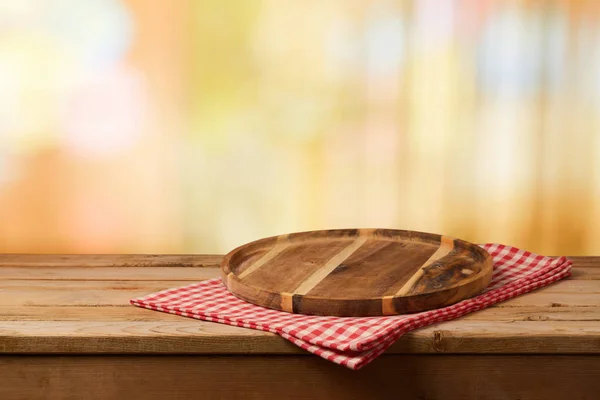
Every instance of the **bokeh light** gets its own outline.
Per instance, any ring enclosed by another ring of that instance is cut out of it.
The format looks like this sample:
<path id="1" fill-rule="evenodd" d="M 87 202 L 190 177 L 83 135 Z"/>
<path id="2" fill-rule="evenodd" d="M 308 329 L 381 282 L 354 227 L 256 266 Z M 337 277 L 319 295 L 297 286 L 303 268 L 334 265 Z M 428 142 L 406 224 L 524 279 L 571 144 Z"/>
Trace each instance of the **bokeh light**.
<path id="1" fill-rule="evenodd" d="M 545 254 L 599 254 L 600 222 L 600 6 L 593 2 L 509 0 L 359 0 L 293 1 L 263 0 L 229 3 L 212 0 L 165 2 L 145 0 L 31 0 L 0 3 L 0 252 L 136 253 L 222 253 L 251 240 L 292 231 L 349 227 L 386 227 L 443 233 L 477 242 L 501 242 Z"/>

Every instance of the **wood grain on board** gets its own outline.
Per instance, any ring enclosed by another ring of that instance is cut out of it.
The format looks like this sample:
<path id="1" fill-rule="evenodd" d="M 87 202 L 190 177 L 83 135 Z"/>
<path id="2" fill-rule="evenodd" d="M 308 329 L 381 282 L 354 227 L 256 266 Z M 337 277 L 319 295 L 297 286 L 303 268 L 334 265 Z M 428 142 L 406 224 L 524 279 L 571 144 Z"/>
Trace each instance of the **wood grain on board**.
<path id="1" fill-rule="evenodd" d="M 289 312 L 303 314 L 345 316 L 375 316 L 411 313 L 447 306 L 478 294 L 490 283 L 493 268 L 491 256 L 479 246 L 458 239 L 432 234 L 410 231 L 383 229 L 367 230 L 349 229 L 302 232 L 263 239 L 239 247 L 226 255 L 222 263 L 223 281 L 231 293 L 244 300 L 262 306 Z"/>

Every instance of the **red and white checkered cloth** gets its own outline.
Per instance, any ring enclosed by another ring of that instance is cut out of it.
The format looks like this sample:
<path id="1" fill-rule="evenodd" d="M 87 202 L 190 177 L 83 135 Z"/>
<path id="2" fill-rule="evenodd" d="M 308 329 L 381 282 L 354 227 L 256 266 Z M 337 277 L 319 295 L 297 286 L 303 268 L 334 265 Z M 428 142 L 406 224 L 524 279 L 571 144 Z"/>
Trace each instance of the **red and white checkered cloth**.
<path id="1" fill-rule="evenodd" d="M 143 297 L 130 300 L 133 305 L 154 310 L 208 321 L 273 332 L 302 348 L 323 358 L 356 371 L 374 360 L 406 332 L 432 324 L 453 319 L 550 284 L 571 275 L 571 262 L 564 257 L 552 258 L 538 255 L 512 247 L 496 244 L 483 244 L 483 248 L 491 254 L 494 262 L 493 278 L 489 286 L 479 295 L 447 307 L 414 314 L 380 317 L 331 317 L 300 315 L 265 308 L 243 301 L 230 294 L 219 278 L 162 291 Z"/>

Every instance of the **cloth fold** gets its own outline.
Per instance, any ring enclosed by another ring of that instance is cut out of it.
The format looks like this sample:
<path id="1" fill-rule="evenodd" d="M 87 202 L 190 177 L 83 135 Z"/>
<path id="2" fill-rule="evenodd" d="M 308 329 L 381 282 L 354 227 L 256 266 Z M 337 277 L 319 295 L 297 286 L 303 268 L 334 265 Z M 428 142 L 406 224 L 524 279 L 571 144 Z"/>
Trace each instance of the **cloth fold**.
<path id="1" fill-rule="evenodd" d="M 354 370 L 360 369 L 375 359 L 404 334 L 421 327 L 454 319 L 545 286 L 569 276 L 571 272 L 571 262 L 565 257 L 548 257 L 539 255 L 510 246 L 492 243 L 479 245 L 492 255 L 494 266 L 492 280 L 486 289 L 478 295 L 446 307 L 413 314 L 379 317 L 335 317 L 300 315 L 264 308 L 241 300 L 232 295 L 218 278 L 180 287 L 165 290 L 131 300 L 131 305 L 202 320 L 271 332 L 279 335 L 305 350 L 332 362 Z"/>

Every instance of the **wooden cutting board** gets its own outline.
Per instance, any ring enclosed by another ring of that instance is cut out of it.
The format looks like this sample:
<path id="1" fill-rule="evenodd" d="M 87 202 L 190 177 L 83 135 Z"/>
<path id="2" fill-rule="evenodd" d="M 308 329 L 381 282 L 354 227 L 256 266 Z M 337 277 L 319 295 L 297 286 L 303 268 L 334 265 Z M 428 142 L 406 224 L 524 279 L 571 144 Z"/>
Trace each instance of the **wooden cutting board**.
<path id="1" fill-rule="evenodd" d="M 447 306 L 477 294 L 489 284 L 492 274 L 492 258 L 482 247 L 461 240 L 439 235 L 412 231 L 381 229 L 346 229 L 303 232 L 266 238 L 238 247 L 225 256 L 221 265 L 223 282 L 232 294 L 248 302 L 265 307 L 301 314 L 343 316 L 382 316 L 417 312 Z"/>

